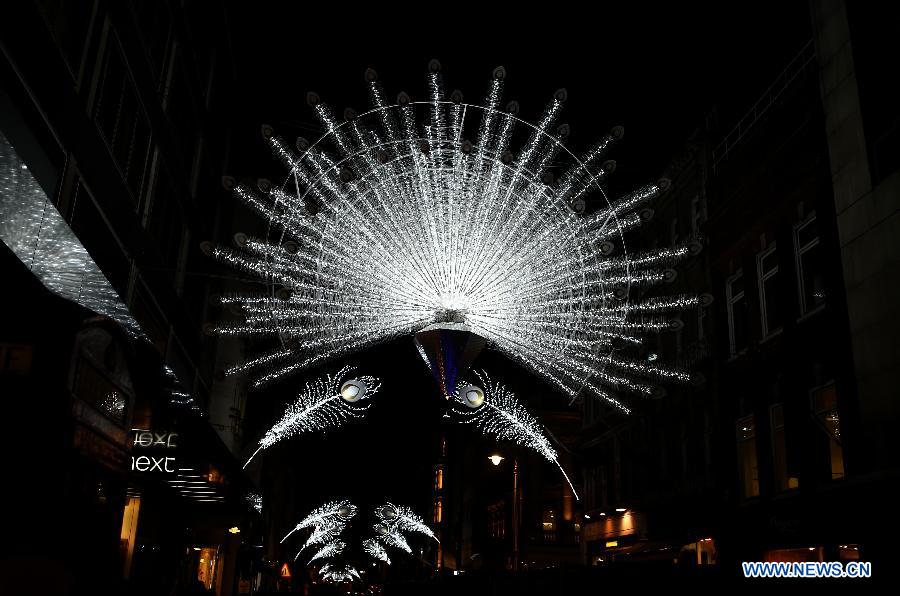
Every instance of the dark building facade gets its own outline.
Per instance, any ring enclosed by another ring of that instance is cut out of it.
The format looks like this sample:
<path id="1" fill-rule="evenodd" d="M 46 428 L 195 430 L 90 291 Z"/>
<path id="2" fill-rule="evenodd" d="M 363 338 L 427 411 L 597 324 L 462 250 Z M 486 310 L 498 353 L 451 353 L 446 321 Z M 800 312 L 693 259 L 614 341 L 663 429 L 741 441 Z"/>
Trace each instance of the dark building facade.
<path id="1" fill-rule="evenodd" d="M 896 378 L 896 335 L 890 309 L 895 284 L 896 244 L 895 204 L 897 102 L 882 101 L 873 71 L 883 67 L 894 37 L 877 33 L 876 11 L 845 9 L 843 2 L 812 3 L 810 39 L 737 124 L 719 123 L 714 110 L 666 171 L 673 189 L 654 206 L 656 217 L 636 234 L 643 249 L 697 241 L 703 252 L 679 266 L 679 276 L 666 292 L 706 292 L 713 298 L 710 306 L 686 312 L 657 346 L 648 347 L 648 358 L 671 358 L 695 372 L 695 384 L 671 388 L 662 400 L 640 404 L 633 419 L 624 419 L 595 405 L 586 405 L 581 449 L 586 488 L 585 560 L 590 564 L 657 559 L 661 565 L 718 565 L 734 573 L 747 560 L 822 561 L 879 560 L 889 552 L 889 537 L 897 530 L 887 490 L 896 476 L 888 429 L 897 425 L 896 401 L 887 397 Z"/>
<path id="2" fill-rule="evenodd" d="M 202 333 L 211 287 L 200 245 L 229 213 L 219 210 L 220 179 L 228 156 L 228 88 L 233 78 L 224 14 L 201 3 L 25 1 L 2 7 L 0 58 L 0 157 L 3 179 L 0 226 L 4 276 L 18 289 L 3 296 L 8 317 L 0 332 L 4 355 L 3 394 L 11 400 L 14 443 L 36 445 L 36 453 L 16 467 L 21 496 L 11 539 L 4 542 L 4 581 L 25 593 L 121 593 L 126 582 L 147 593 L 167 593 L 176 585 L 202 585 L 226 595 L 251 578 L 253 510 L 244 498 L 251 488 L 225 443 L 233 427 L 214 397 L 216 341 Z"/>

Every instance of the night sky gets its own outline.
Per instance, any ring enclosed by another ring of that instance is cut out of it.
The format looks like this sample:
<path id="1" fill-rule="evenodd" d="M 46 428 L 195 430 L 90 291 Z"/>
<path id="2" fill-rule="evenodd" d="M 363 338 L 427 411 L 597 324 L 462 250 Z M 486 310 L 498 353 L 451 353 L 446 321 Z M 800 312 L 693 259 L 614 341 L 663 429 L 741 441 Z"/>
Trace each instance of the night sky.
<path id="1" fill-rule="evenodd" d="M 314 141 L 320 129 L 305 101 L 306 91 L 315 91 L 340 114 L 346 106 L 362 111 L 368 107 L 363 71 L 375 67 L 390 99 L 403 90 L 417 100 L 424 99 L 425 72 L 430 58 L 441 60 L 446 90 L 461 89 L 467 102 L 482 102 L 493 68 L 503 64 L 508 72 L 504 103 L 515 98 L 521 105 L 521 117 L 534 121 L 558 87 L 567 87 L 570 97 L 560 121 L 569 123 L 573 132 L 566 144 L 577 153 L 617 124 L 625 125 L 625 139 L 611 156 L 619 162 L 612 186 L 614 192 L 656 179 L 690 134 L 715 107 L 720 135 L 724 135 L 811 37 L 807 2 L 725 3 L 684 8 L 681 3 L 582 6 L 565 12 L 556 1 L 538 13 L 527 4 L 504 3 L 521 11 L 482 10 L 484 3 L 440 3 L 441 10 L 423 11 L 421 3 L 382 3 L 363 11 L 350 4 L 337 4 L 330 14 L 310 10 L 330 3 L 232 2 L 229 15 L 238 86 L 234 91 L 235 141 L 231 161 L 235 177 L 280 177 L 259 136 L 259 125 L 269 123 L 288 140 L 300 134 Z M 410 338 L 404 338 L 358 355 L 363 373 L 383 376 L 386 381 L 366 423 L 350 425 L 325 437 L 291 441 L 271 449 L 267 471 L 297 478 L 297 516 L 324 498 L 349 496 L 369 501 L 384 497 L 416 506 L 427 517 L 431 474 L 439 434 L 441 398 Z M 290 378 L 267 392 L 251 395 L 248 415 L 260 423 L 273 422 L 305 376 Z M 531 404 L 535 394 L 552 392 L 494 354 L 484 354 L 476 364 L 503 378 Z M 556 395 L 559 408 L 566 408 L 566 399 Z M 339 362 L 323 370 L 338 370 Z"/>

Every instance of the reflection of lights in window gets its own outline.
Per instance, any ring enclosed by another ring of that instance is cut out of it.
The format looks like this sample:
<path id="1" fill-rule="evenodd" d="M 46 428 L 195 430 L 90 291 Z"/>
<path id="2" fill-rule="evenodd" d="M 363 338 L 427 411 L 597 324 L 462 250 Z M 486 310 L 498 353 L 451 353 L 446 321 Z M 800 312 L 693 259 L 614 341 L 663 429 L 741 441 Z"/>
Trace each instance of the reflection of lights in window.
<path id="1" fill-rule="evenodd" d="M 121 419 L 125 413 L 126 405 L 126 399 L 117 391 L 113 390 L 105 395 L 104 397 L 98 405 L 100 409 L 114 419 Z"/>

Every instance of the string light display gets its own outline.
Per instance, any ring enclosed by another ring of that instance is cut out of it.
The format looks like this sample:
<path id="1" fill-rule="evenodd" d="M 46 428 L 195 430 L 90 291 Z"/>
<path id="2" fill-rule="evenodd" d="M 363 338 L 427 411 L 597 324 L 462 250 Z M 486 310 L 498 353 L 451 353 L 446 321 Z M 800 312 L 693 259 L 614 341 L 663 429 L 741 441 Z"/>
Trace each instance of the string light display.
<path id="1" fill-rule="evenodd" d="M 353 376 L 354 368 L 349 366 L 343 368 L 335 375 L 328 374 L 308 383 L 295 401 L 290 404 L 278 422 L 269 429 L 259 442 L 258 447 L 244 465 L 245 469 L 259 452 L 286 438 L 300 434 L 326 430 L 336 428 L 351 419 L 362 417 L 369 406 L 367 399 L 378 392 L 381 380 L 371 376 Z"/>
<path id="2" fill-rule="evenodd" d="M 520 119 L 516 102 L 500 107 L 507 71 L 495 69 L 483 106 L 464 102 L 460 92 L 445 93 L 440 63 L 429 64 L 426 100 L 414 101 L 404 92 L 391 104 L 374 71 L 365 72 L 373 107 L 360 115 L 349 109 L 340 120 L 316 93 L 306 96 L 326 133 L 317 142 L 289 142 L 264 125 L 263 137 L 289 173 L 283 184 L 224 181 L 238 199 L 269 222 L 269 235 L 264 239 L 235 235 L 236 247 L 204 245 L 212 257 L 270 285 L 268 294 L 224 296 L 221 301 L 242 313 L 239 320 L 214 326 L 219 335 L 278 337 L 282 345 L 231 367 L 227 373 L 251 373 L 254 387 L 443 321 L 458 323 L 486 340 L 488 345 L 528 368 L 573 399 L 583 393 L 595 395 L 623 413 L 630 409 L 618 395 L 656 396 L 656 381 L 688 381 L 688 373 L 627 356 L 628 348 L 641 346 L 641 336 L 674 327 L 667 313 L 700 305 L 700 297 L 682 296 L 644 301 L 629 299 L 633 290 L 673 281 L 675 263 L 700 249 L 694 244 L 640 254 L 628 253 L 622 236 L 652 216 L 648 204 L 670 186 L 666 180 L 648 184 L 620 198 L 609 200 L 601 187 L 615 167 L 605 156 L 624 133 L 616 126 L 579 158 L 562 145 L 569 127 L 558 123 L 568 93 L 558 90 L 535 125 Z"/>
<path id="3" fill-rule="evenodd" d="M 525 409 L 512 393 L 502 384 L 493 380 L 481 371 L 474 371 L 481 385 L 461 384 L 454 403 L 453 412 L 465 422 L 472 424 L 484 433 L 503 441 L 509 441 L 526 448 L 534 450 L 558 467 L 576 498 L 580 499 L 571 481 L 559 462 L 557 453 L 544 434 L 543 428 L 539 421 Z"/>
<path id="4" fill-rule="evenodd" d="M 297 531 L 311 529 L 310 535 L 294 557 L 295 562 L 303 551 L 312 546 L 319 547 L 309 560 L 309 564 L 319 561 L 323 563 L 319 569 L 320 577 L 328 581 L 337 582 L 361 580 L 355 568 L 345 560 L 349 550 L 347 542 L 343 539 L 352 520 L 356 516 L 357 507 L 347 500 L 326 503 L 312 511 L 282 538 L 282 544 Z M 391 561 L 386 547 L 397 549 L 412 554 L 406 534 L 421 534 L 437 541 L 435 534 L 413 510 L 405 506 L 398 506 L 388 502 L 374 508 L 373 535 L 360 541 L 361 552 L 375 561 L 390 565 Z"/>
<path id="5" fill-rule="evenodd" d="M 354 580 L 359 581 L 361 578 L 357 569 L 351 565 L 347 564 L 333 564 L 327 563 L 321 567 L 319 572 L 322 579 L 332 582 L 337 583 L 349 582 Z"/>

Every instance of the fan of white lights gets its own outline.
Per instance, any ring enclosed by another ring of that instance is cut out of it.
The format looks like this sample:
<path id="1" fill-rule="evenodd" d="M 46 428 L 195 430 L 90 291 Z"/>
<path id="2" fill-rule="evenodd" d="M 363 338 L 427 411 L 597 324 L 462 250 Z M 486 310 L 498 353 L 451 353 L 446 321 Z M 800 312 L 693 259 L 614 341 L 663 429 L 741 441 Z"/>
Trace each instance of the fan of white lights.
<path id="1" fill-rule="evenodd" d="M 463 407 L 455 407 L 454 412 L 466 422 L 472 423 L 484 433 L 502 441 L 509 441 L 535 451 L 557 466 L 577 499 L 578 495 L 571 481 L 559 462 L 556 451 L 545 436 L 543 428 L 539 421 L 520 404 L 515 395 L 502 384 L 494 381 L 481 371 L 474 371 L 482 386 L 462 383 L 457 390 L 456 403 Z"/>
<path id="2" fill-rule="evenodd" d="M 288 405 L 280 420 L 268 430 L 260 440 L 257 448 L 244 465 L 245 469 L 259 452 L 282 440 L 298 434 L 322 431 L 339 426 L 348 420 L 362 417 L 369 406 L 365 400 L 378 392 L 380 385 L 379 379 L 371 376 L 360 376 L 349 379 L 354 368 L 346 365 L 335 375 L 328 374 L 308 383 L 295 401 Z"/>
<path id="3" fill-rule="evenodd" d="M 357 507 L 347 499 L 325 503 L 312 511 L 281 539 L 282 544 L 297 531 L 311 529 L 310 535 L 294 557 L 295 562 L 304 550 L 313 546 L 319 547 L 309 560 L 309 564 L 318 561 L 323 562 L 318 572 L 323 579 L 335 582 L 353 581 L 361 579 L 355 568 L 345 561 L 348 544 L 342 539 L 357 511 Z M 372 526 L 373 536 L 360 541 L 362 552 L 373 559 L 390 565 L 391 561 L 385 547 L 397 548 L 411 555 L 412 551 L 406 539 L 405 533 L 418 533 L 438 541 L 434 533 L 417 514 L 407 507 L 386 503 L 373 508 L 376 521 Z"/>
<path id="4" fill-rule="evenodd" d="M 427 101 L 416 102 L 403 92 L 391 106 L 373 70 L 366 73 L 373 108 L 359 115 L 348 109 L 340 121 L 315 93 L 307 96 L 326 133 L 313 145 L 302 139 L 291 145 L 265 126 L 262 134 L 290 173 L 283 184 L 225 182 L 241 201 L 270 222 L 270 233 L 264 240 L 235 235 L 236 248 L 204 245 L 214 257 L 271 285 L 269 294 L 223 297 L 222 301 L 241 312 L 240 320 L 216 325 L 219 335 L 276 336 L 281 346 L 233 366 L 227 373 L 253 372 L 256 386 L 439 322 L 460 323 L 487 340 L 489 345 L 529 368 L 573 398 L 584 389 L 626 413 L 629 409 L 616 395 L 622 390 L 641 396 L 658 396 L 657 381 L 687 381 L 687 373 L 624 355 L 628 346 L 640 347 L 642 334 L 672 328 L 673 322 L 665 313 L 698 305 L 701 299 L 690 295 L 629 302 L 630 291 L 674 280 L 673 263 L 698 249 L 696 244 L 635 255 L 626 253 L 623 235 L 653 214 L 645 205 L 669 187 L 665 179 L 610 202 L 600 187 L 615 165 L 603 158 L 624 132 L 617 126 L 579 159 L 561 144 L 569 127 L 556 125 L 567 93 L 558 90 L 535 126 L 519 119 L 516 102 L 500 108 L 506 72 L 496 68 L 484 105 L 465 104 L 459 91 L 446 96 L 438 62 L 432 61 L 427 78 Z M 599 207 L 584 215 L 587 195 L 597 197 Z"/>

